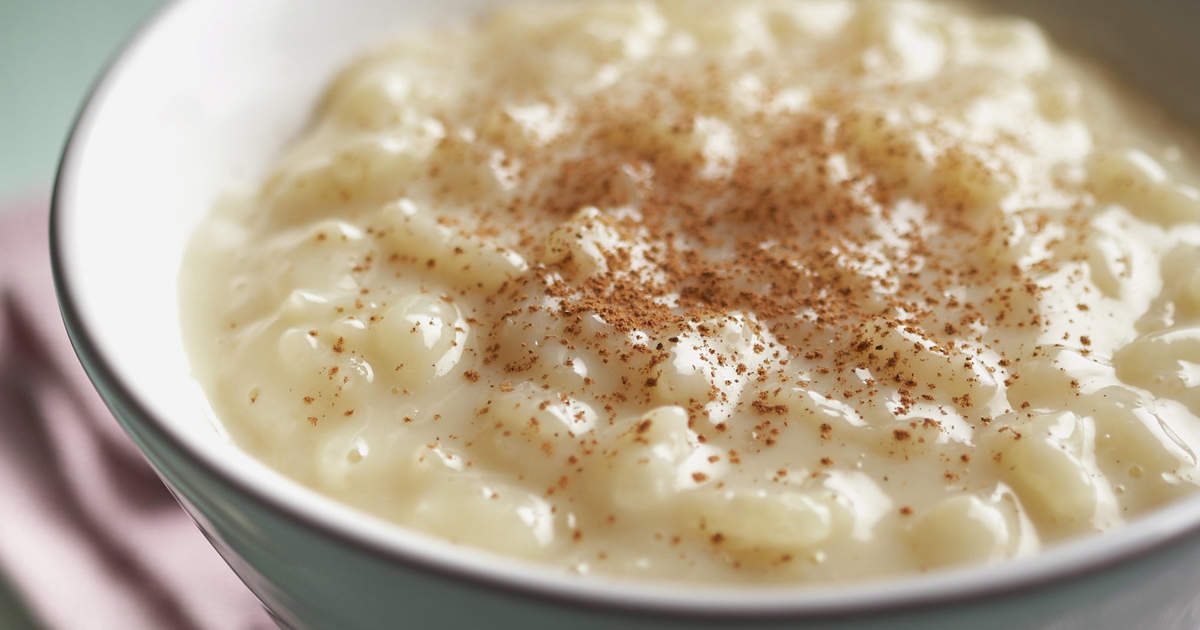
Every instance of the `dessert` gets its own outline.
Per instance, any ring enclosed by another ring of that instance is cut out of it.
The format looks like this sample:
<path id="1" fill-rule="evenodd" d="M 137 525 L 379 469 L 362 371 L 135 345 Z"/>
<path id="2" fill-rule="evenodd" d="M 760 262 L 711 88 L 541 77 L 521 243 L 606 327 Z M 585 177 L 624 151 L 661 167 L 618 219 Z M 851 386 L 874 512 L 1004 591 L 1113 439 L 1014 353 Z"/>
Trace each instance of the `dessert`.
<path id="1" fill-rule="evenodd" d="M 713 582 L 835 582 L 1018 557 L 1071 537 L 1107 530 L 1195 490 L 1200 439 L 1200 199 L 1195 162 L 1165 124 L 1095 70 L 1055 50 L 1033 23 L 933 3 L 754 0 L 740 3 L 667 1 L 503 5 L 468 26 L 412 35 L 363 57 L 334 80 L 307 129 L 256 189 L 225 199 L 196 233 L 183 271 L 182 310 L 193 368 L 231 440 L 289 477 L 375 515 L 461 543 L 588 573 Z"/>

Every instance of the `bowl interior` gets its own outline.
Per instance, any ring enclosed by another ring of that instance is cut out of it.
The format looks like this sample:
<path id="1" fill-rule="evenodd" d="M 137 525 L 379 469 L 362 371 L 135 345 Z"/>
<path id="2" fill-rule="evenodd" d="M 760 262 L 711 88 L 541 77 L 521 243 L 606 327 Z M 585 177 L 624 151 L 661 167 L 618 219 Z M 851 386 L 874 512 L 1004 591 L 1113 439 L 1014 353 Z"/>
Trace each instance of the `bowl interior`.
<path id="1" fill-rule="evenodd" d="M 62 288 L 84 336 L 155 424 L 211 468 L 253 494 L 270 497 L 282 507 L 398 558 L 416 557 L 537 589 L 586 599 L 630 602 L 666 608 L 788 610 L 851 608 L 964 594 L 1085 569 L 1101 560 L 1133 552 L 1195 526 L 1200 519 L 1200 500 L 1181 503 L 1107 537 L 1068 544 L 1032 559 L 1004 565 L 845 588 L 705 589 L 637 585 L 594 578 L 566 579 L 560 573 L 451 546 L 359 514 L 288 481 L 230 445 L 221 434 L 197 385 L 192 381 L 180 339 L 177 282 L 182 253 L 191 230 L 225 188 L 253 182 L 286 142 L 302 127 L 321 89 L 335 70 L 365 48 L 411 25 L 472 13 L 489 0 L 308 2 L 300 9 L 289 0 L 224 1 L 179 2 L 164 10 L 126 49 L 100 84 L 80 119 L 62 164 L 56 199 L 56 253 L 65 283 Z M 1179 74 L 1178 52 L 1191 48 L 1189 28 L 1200 15 L 1196 5 L 1166 2 L 1136 9 L 1148 19 L 1145 35 L 1125 22 L 1125 36 L 1116 47 L 1103 31 L 1123 25 L 1105 22 L 1092 31 L 1092 47 L 1122 60 L 1120 67 L 1152 87 L 1183 116 L 1200 117 L 1200 73 Z M 1043 4 L 1012 0 L 1013 8 L 1045 12 L 1051 25 L 1065 16 L 1086 14 L 1094 5 L 1086 0 Z M 1155 38 L 1154 24 L 1179 24 L 1179 35 Z M 1141 57 L 1126 54 L 1136 41 L 1145 41 Z M 1077 34 L 1073 39 L 1087 49 L 1089 37 Z M 1191 12 L 1181 19 L 1170 11 Z"/>

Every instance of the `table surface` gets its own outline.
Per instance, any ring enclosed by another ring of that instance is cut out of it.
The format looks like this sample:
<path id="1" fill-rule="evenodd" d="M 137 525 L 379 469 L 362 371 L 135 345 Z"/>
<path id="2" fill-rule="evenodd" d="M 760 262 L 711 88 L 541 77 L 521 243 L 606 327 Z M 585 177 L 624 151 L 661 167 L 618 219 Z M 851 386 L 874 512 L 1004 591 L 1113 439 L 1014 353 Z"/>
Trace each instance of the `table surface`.
<path id="1" fill-rule="evenodd" d="M 40 0 L 36 2 L 0 1 L 0 68 L 0 164 L 0 212 L 16 206 L 15 199 L 47 198 L 59 155 L 76 112 L 90 86 L 124 39 L 160 4 L 160 0 Z M 0 629 L 17 630 L 37 628 L 22 600 L 0 575 Z"/>

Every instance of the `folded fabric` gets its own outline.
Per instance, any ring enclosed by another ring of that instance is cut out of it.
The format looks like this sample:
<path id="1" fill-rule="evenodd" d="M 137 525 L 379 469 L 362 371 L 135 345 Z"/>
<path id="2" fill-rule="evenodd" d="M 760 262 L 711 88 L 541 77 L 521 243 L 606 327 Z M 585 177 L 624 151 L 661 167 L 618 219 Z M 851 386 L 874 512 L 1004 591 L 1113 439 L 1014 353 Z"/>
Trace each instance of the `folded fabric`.
<path id="1" fill-rule="evenodd" d="M 54 294 L 49 263 L 46 203 L 38 199 L 15 209 L 0 209 L 0 513 L 0 570 L 45 627 L 69 629 L 253 629 L 274 627 L 255 598 L 240 582 L 173 499 L 96 394 L 78 362 L 66 336 Z"/>

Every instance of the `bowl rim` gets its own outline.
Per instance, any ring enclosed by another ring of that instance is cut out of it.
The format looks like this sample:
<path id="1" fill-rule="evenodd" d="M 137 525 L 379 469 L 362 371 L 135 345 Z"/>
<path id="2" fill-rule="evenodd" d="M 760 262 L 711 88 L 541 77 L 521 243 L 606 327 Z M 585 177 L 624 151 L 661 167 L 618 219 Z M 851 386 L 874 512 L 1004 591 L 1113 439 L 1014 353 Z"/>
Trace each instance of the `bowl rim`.
<path id="1" fill-rule="evenodd" d="M 105 62 L 76 112 L 59 159 L 51 194 L 49 220 L 50 261 L 56 294 L 68 337 L 89 379 L 130 436 L 137 438 L 129 424 L 136 423 L 226 488 L 273 512 L 275 516 L 354 549 L 406 568 L 430 573 L 456 582 L 561 605 L 678 619 L 738 621 L 848 620 L 950 605 L 964 605 L 1027 593 L 1045 585 L 1058 585 L 1120 567 L 1200 533 L 1200 493 L 1181 499 L 1108 532 L 1076 538 L 1029 556 L 999 563 L 824 586 L 713 586 L 631 579 L 570 576 L 550 565 L 524 566 L 518 560 L 512 567 L 458 566 L 444 553 L 394 545 L 368 531 L 356 531 L 309 513 L 268 491 L 267 487 L 226 460 L 214 459 L 155 415 L 101 352 L 94 332 L 87 327 L 72 288 L 74 284 L 64 256 L 64 236 L 70 228 L 70 211 L 65 208 L 63 191 L 70 183 L 85 147 L 78 139 L 96 122 L 94 115 L 126 59 L 140 42 L 188 2 L 171 0 L 153 11 Z M 284 482 L 316 497 L 338 502 L 276 473 Z M 132 411 L 130 419 L 115 412 L 118 407 Z M 134 439 L 145 457 L 149 452 L 138 439 Z M 411 531 L 401 525 L 388 524 L 398 530 Z M 487 553 L 468 548 L 469 552 L 482 556 Z"/>

